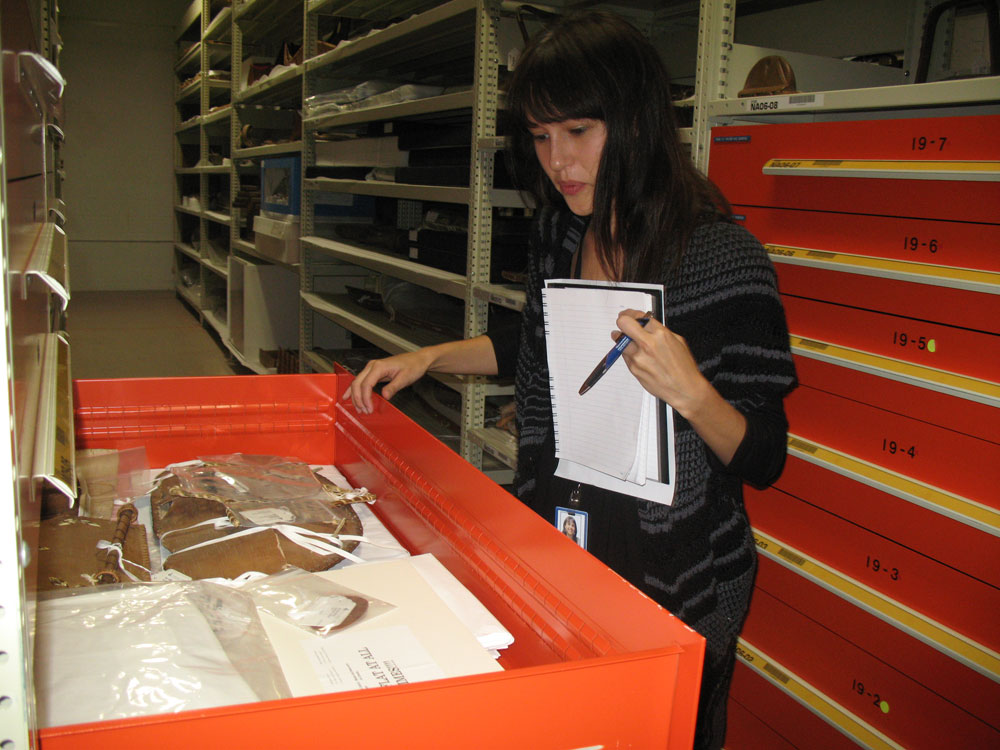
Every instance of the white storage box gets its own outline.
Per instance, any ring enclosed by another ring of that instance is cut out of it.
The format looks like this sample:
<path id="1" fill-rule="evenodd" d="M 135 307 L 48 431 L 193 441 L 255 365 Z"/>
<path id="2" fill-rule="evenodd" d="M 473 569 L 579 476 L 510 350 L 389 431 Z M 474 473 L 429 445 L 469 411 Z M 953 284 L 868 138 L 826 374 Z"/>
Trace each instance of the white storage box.
<path id="1" fill-rule="evenodd" d="M 399 149 L 397 136 L 358 138 L 339 141 L 317 141 L 316 146 L 316 164 L 323 166 L 360 166 L 387 167 L 408 166 L 409 152 Z"/>
<path id="2" fill-rule="evenodd" d="M 259 215 L 254 217 L 255 248 L 258 253 L 268 258 L 284 263 L 298 263 L 300 259 L 300 223 L 296 220 L 278 220 Z"/>
<path id="3" fill-rule="evenodd" d="M 260 365 L 260 350 L 294 349 L 298 347 L 299 299 L 299 279 L 294 271 L 251 259 L 229 256 L 228 310 L 230 343 L 250 364 Z"/>

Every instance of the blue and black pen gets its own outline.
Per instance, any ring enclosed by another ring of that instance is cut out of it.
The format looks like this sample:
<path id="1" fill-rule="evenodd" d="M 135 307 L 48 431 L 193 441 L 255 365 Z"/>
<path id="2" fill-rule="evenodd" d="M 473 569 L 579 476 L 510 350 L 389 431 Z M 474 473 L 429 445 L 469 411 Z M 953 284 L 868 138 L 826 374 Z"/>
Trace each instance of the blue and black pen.
<path id="1" fill-rule="evenodd" d="M 592 388 L 609 370 L 614 363 L 618 360 L 625 349 L 632 340 L 628 335 L 622 334 L 614 346 L 586 379 L 580 389 L 578 394 L 582 395 Z M 650 317 L 637 318 L 637 322 L 644 327 L 650 321 Z"/>

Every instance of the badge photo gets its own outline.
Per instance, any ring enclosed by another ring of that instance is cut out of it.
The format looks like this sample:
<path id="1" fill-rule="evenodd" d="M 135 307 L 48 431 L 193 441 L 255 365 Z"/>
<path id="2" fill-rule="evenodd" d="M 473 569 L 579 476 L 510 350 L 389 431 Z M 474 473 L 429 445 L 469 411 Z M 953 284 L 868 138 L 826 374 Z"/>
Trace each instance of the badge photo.
<path id="1" fill-rule="evenodd" d="M 555 515 L 555 526 L 566 536 L 583 548 L 587 549 L 588 513 L 582 510 L 556 506 Z"/>

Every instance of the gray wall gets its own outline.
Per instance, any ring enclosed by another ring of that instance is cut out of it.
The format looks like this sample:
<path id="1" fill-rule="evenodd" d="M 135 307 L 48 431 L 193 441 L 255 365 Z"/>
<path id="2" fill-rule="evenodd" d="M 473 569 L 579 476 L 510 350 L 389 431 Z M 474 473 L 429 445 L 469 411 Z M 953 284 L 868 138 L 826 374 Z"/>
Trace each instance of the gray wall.
<path id="1" fill-rule="evenodd" d="M 75 291 L 172 289 L 173 185 L 170 177 L 173 167 L 173 63 L 175 56 L 174 36 L 177 23 L 190 0 L 60 0 L 60 30 L 64 43 L 60 66 L 67 81 L 65 93 L 66 139 L 64 150 L 66 175 L 63 196 L 67 205 L 67 226 L 71 288 Z"/>

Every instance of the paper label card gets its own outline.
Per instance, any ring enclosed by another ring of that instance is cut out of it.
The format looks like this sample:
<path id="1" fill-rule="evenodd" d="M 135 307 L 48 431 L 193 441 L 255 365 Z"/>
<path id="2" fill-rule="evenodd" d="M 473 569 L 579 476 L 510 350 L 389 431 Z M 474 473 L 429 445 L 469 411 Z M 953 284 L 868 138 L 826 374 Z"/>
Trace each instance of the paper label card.
<path id="1" fill-rule="evenodd" d="M 336 692 L 389 686 L 442 678 L 446 676 L 444 671 L 434 660 L 407 626 L 401 625 L 386 628 L 347 632 L 328 638 L 303 641 L 302 645 L 325 692 Z"/>

